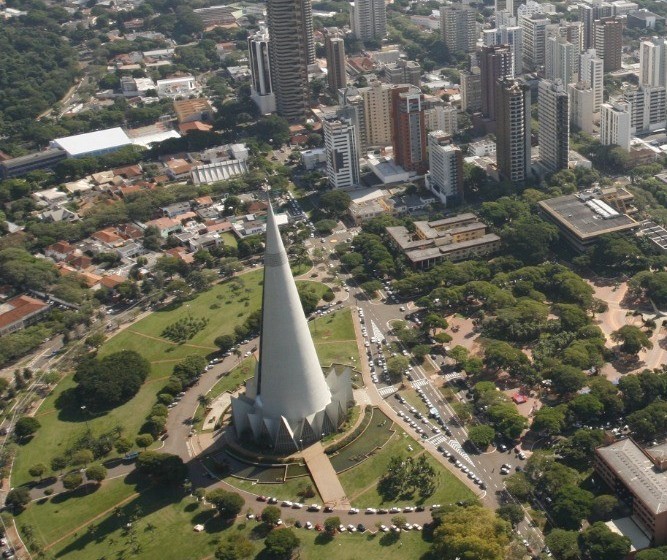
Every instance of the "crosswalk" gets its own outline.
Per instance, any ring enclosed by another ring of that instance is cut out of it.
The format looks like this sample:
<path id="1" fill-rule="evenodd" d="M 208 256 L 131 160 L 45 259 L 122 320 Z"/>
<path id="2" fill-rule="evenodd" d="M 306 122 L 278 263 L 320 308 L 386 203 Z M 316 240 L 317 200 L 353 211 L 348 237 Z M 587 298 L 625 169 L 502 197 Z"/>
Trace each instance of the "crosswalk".
<path id="1" fill-rule="evenodd" d="M 429 381 L 428 379 L 417 379 L 419 380 L 412 381 L 411 384 L 413 388 L 418 388 L 423 386 L 428 385 Z"/>
<path id="2" fill-rule="evenodd" d="M 449 382 L 460 379 L 463 379 L 463 374 L 460 372 L 452 372 L 454 373 L 449 373 L 444 376 L 446 382 Z"/>
<path id="3" fill-rule="evenodd" d="M 398 390 L 396 387 L 392 386 L 386 386 L 378 389 L 379 394 L 384 398 L 397 392 Z"/>
<path id="4" fill-rule="evenodd" d="M 471 465 L 474 466 L 473 462 L 469 456 L 462 448 L 460 444 L 457 440 L 450 438 L 444 434 L 438 434 L 428 439 L 428 441 L 436 447 L 444 443 L 450 446 L 456 453 L 460 459 L 465 461 Z"/>

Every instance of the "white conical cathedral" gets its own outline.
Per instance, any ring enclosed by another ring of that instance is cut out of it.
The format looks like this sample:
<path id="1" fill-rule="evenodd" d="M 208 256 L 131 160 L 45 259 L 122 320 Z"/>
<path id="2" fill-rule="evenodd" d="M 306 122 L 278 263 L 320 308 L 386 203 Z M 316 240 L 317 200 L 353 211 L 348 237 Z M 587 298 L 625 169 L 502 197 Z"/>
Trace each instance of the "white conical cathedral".
<path id="1" fill-rule="evenodd" d="M 336 430 L 345 419 L 347 408 L 352 401 L 351 372 L 348 368 L 338 373 L 333 367 L 325 377 L 315 349 L 271 205 L 269 205 L 267 220 L 259 362 L 254 377 L 246 383 L 246 394 L 232 399 L 232 412 L 235 429 L 239 439 L 251 439 L 261 445 L 267 445 L 277 452 L 286 453 L 301 449 L 305 446 Z"/>

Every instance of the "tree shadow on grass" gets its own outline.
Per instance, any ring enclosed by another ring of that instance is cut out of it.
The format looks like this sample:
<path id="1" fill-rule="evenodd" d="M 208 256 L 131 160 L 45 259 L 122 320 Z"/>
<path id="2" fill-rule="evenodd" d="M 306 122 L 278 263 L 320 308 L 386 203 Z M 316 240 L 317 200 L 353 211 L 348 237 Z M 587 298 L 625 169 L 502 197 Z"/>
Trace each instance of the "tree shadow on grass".
<path id="1" fill-rule="evenodd" d="M 194 502 L 189 504 L 183 510 L 189 513 L 191 513 L 197 510 L 199 506 L 199 504 L 198 502 Z"/>
<path id="2" fill-rule="evenodd" d="M 270 526 L 264 523 L 260 523 L 251 529 L 249 536 L 250 540 L 261 540 L 265 538 L 269 534 L 272 529 Z"/>
<path id="3" fill-rule="evenodd" d="M 63 422 L 82 423 L 97 417 L 106 415 L 107 411 L 93 413 L 90 411 L 81 409 L 82 404 L 77 395 L 76 388 L 69 388 L 61 393 L 56 399 L 54 404 L 58 412 L 58 419 Z"/>
<path id="4" fill-rule="evenodd" d="M 392 531 L 382 535 L 378 542 L 382 546 L 390 546 L 395 544 L 399 541 L 401 537 L 400 533 Z"/>
<path id="5" fill-rule="evenodd" d="M 72 499 L 83 498 L 95 494 L 100 488 L 99 484 L 92 482 L 88 482 L 71 491 L 66 491 L 56 495 L 51 498 L 51 502 L 54 504 L 60 504 Z"/>

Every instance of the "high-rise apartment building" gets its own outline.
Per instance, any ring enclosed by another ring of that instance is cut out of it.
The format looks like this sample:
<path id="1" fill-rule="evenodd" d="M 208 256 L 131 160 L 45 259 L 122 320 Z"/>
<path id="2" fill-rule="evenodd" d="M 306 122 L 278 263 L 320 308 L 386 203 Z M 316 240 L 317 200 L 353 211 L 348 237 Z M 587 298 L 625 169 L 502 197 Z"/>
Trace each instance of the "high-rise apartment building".
<path id="1" fill-rule="evenodd" d="M 367 41 L 380 41 L 387 35 L 387 22 L 385 0 L 355 0 L 351 5 L 351 9 L 350 18 L 353 35 L 362 42 Z"/>
<path id="2" fill-rule="evenodd" d="M 429 170 L 425 179 L 425 186 L 445 205 L 453 200 L 461 201 L 463 197 L 463 158 L 461 150 L 457 147 L 451 144 L 451 137 L 443 131 L 439 130 L 428 133 Z"/>
<path id="3" fill-rule="evenodd" d="M 523 54 L 524 70 L 535 70 L 541 67 L 545 64 L 546 34 L 547 27 L 551 21 L 539 13 L 531 15 L 523 14 L 519 16 L 519 24 L 523 31 Z"/>
<path id="4" fill-rule="evenodd" d="M 398 86 L 388 84 L 384 84 L 378 81 L 373 81 L 368 88 L 359 88 L 362 95 L 366 126 L 366 139 L 368 147 L 383 147 L 392 144 L 392 133 L 391 122 L 392 108 L 391 91 Z"/>
<path id="5" fill-rule="evenodd" d="M 574 46 L 562 36 L 550 37 L 547 40 L 545 58 L 545 79 L 553 81 L 558 80 L 564 84 L 568 84 L 574 81 L 573 70 L 575 65 L 574 60 Z"/>
<path id="6" fill-rule="evenodd" d="M 602 104 L 600 115 L 600 141 L 602 145 L 617 145 L 627 151 L 630 151 L 631 127 L 631 109 L 629 103 L 615 102 Z"/>
<path id="7" fill-rule="evenodd" d="M 453 105 L 445 105 L 443 101 L 433 104 L 425 99 L 425 107 L 424 111 L 425 125 L 427 131 L 441 131 L 451 137 L 458 131 L 458 109 Z"/>
<path id="8" fill-rule="evenodd" d="M 594 47 L 595 43 L 594 38 L 594 22 L 599 19 L 609 17 L 614 15 L 613 5 L 606 2 L 598 1 L 591 3 L 582 3 L 578 5 L 579 11 L 579 20 L 583 25 L 582 49 L 587 50 Z"/>
<path id="9" fill-rule="evenodd" d="M 516 13 L 514 0 L 494 0 L 494 10 L 496 13 L 501 12 L 506 12 L 514 15 Z"/>
<path id="10" fill-rule="evenodd" d="M 496 151 L 498 170 L 503 178 L 514 183 L 523 183 L 530 172 L 531 164 L 531 106 L 530 87 L 518 81 L 506 79 L 497 82 L 496 105 Z"/>
<path id="11" fill-rule="evenodd" d="M 604 72 L 610 72 L 620 70 L 622 66 L 622 38 L 623 24 L 621 18 L 611 17 L 594 21 L 594 47 L 599 57 L 603 59 L 604 65 Z"/>
<path id="12" fill-rule="evenodd" d="M 330 91 L 335 95 L 340 88 L 345 88 L 347 83 L 345 49 L 343 35 L 337 28 L 328 28 L 325 34 L 325 50 L 327 65 L 327 80 Z"/>
<path id="13" fill-rule="evenodd" d="M 366 117 L 364 109 L 364 100 L 358 88 L 349 86 L 338 92 L 339 102 L 339 116 L 349 119 L 354 123 L 357 133 L 358 149 L 360 157 L 367 153 L 368 145 L 366 135 Z"/>
<path id="14" fill-rule="evenodd" d="M 594 92 L 590 85 L 581 81 L 574 84 L 569 84 L 570 104 L 570 120 L 571 126 L 588 134 L 593 134 L 594 112 Z"/>
<path id="15" fill-rule="evenodd" d="M 603 67 L 603 63 L 602 59 L 598 57 L 595 49 L 590 49 L 581 54 L 580 60 L 579 75 L 579 80 L 587 84 L 593 89 L 594 95 L 594 113 L 599 112 L 603 99 L 604 86 L 603 79 L 604 74 Z"/>
<path id="16" fill-rule="evenodd" d="M 391 91 L 392 105 L 392 143 L 395 163 L 407 171 L 413 171 L 419 174 L 424 174 L 428 168 L 428 158 L 426 140 L 426 132 L 424 116 L 423 94 L 416 88 L 408 86 L 395 88 Z"/>
<path id="17" fill-rule="evenodd" d="M 495 106 L 496 84 L 498 80 L 512 77 L 512 62 L 513 58 L 509 45 L 498 45 L 494 46 L 483 46 L 478 53 L 478 60 L 480 65 L 481 85 L 481 107 L 483 115 L 487 117 L 491 120 L 495 120 L 495 114 L 496 110 Z"/>
<path id="18" fill-rule="evenodd" d="M 569 154 L 569 103 L 567 90 L 561 81 L 541 80 L 538 87 L 538 121 L 540 125 L 538 131 L 539 158 L 542 165 L 549 171 L 554 172 L 568 168 Z"/>
<path id="19" fill-rule="evenodd" d="M 410 61 L 401 59 L 395 63 L 386 65 L 384 70 L 387 81 L 392 84 L 411 84 L 417 87 L 420 87 L 422 69 L 420 64 L 414 61 Z"/>
<path id="20" fill-rule="evenodd" d="M 503 26 L 488 30 L 483 30 L 482 34 L 483 38 L 483 42 L 485 46 L 505 45 L 509 45 L 513 58 L 512 77 L 519 76 L 523 73 L 523 31 L 521 27 L 517 26 Z"/>
<path id="21" fill-rule="evenodd" d="M 662 86 L 640 86 L 637 88 L 628 88 L 623 93 L 624 101 L 630 104 L 631 112 L 631 131 L 635 134 L 647 133 L 667 126 L 667 106 L 666 89 Z"/>
<path id="22" fill-rule="evenodd" d="M 276 106 L 278 114 L 290 120 L 303 120 L 309 105 L 308 68 L 311 58 L 314 62 L 314 46 L 312 34 L 312 6 L 310 0 L 267 0 L 267 18 L 270 40 L 269 46 L 270 64 L 273 87 L 276 99 Z"/>
<path id="23" fill-rule="evenodd" d="M 456 4 L 444 6 L 440 7 L 441 29 L 442 39 L 446 45 L 450 52 L 468 53 L 475 50 L 478 34 L 476 30 L 476 12 L 468 6 Z"/>
<path id="24" fill-rule="evenodd" d="M 640 42 L 640 58 L 639 85 L 660 86 L 667 86 L 667 41 L 663 38 L 657 37 L 653 37 Z"/>
<path id="25" fill-rule="evenodd" d="M 341 188 L 346 189 L 357 187 L 360 182 L 359 154 L 356 128 L 352 120 L 340 116 L 323 119 L 324 142 L 327 159 L 327 175 L 330 186 L 337 189 Z"/>
<path id="26" fill-rule="evenodd" d="M 259 109 L 260 113 L 265 114 L 276 112 L 276 100 L 273 90 L 269 52 L 270 39 L 268 29 L 263 26 L 260 29 L 248 38 L 249 63 L 251 72 L 251 97 Z"/>
<path id="27" fill-rule="evenodd" d="M 481 77 L 479 67 L 473 67 L 470 72 L 466 71 L 460 71 L 460 82 L 461 106 L 462 110 L 474 112 L 481 110 Z"/>

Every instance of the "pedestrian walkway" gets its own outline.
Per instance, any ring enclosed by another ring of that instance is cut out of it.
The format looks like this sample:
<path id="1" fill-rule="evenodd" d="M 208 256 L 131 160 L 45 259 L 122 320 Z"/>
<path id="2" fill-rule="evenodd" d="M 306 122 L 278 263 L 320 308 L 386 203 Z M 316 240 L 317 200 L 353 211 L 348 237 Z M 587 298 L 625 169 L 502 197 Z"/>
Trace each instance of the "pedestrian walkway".
<path id="1" fill-rule="evenodd" d="M 340 508 L 349 508 L 350 503 L 334 469 L 320 442 L 317 442 L 303 450 L 301 455 L 304 459 L 319 493 L 325 505 Z"/>
<path id="2" fill-rule="evenodd" d="M 464 377 L 462 373 L 463 372 L 452 372 L 454 373 L 449 373 L 444 376 L 445 380 L 445 382 L 450 382 L 456 380 L 463 379 Z"/>
<path id="3" fill-rule="evenodd" d="M 414 388 L 418 388 L 429 384 L 429 380 L 425 378 L 421 379 L 419 379 L 411 382 L 411 384 Z"/>
<path id="4" fill-rule="evenodd" d="M 378 389 L 379 394 L 384 398 L 393 394 L 397 392 L 398 390 L 396 387 L 392 386 L 386 386 Z"/>

